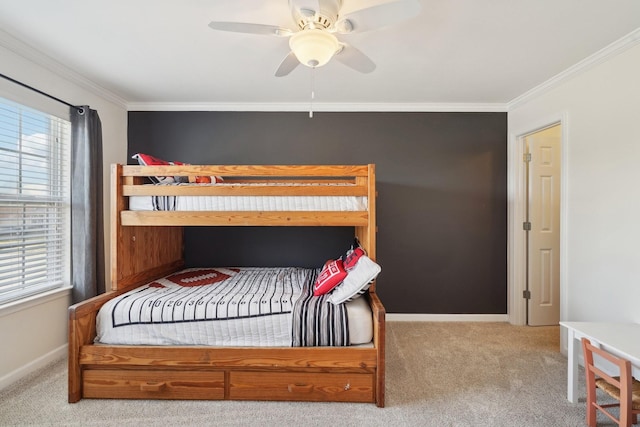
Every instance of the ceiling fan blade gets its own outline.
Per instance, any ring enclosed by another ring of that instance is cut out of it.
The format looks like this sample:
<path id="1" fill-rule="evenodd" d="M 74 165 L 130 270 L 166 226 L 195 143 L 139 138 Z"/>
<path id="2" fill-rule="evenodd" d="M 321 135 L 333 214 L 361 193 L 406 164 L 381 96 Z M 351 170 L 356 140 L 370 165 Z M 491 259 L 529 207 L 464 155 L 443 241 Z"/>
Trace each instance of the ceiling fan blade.
<path id="1" fill-rule="evenodd" d="M 419 14 L 421 8 L 420 3 L 416 0 L 394 0 L 389 2 L 357 10 L 340 17 L 338 21 L 335 25 L 337 32 L 341 33 L 358 32 L 362 32 L 376 29 L 395 24 L 409 19 Z"/>
<path id="2" fill-rule="evenodd" d="M 369 57 L 353 46 L 344 45 L 341 51 L 335 55 L 336 60 L 353 69 L 362 73 L 370 73 L 375 70 L 376 66 L 374 62 Z"/>
<path id="3" fill-rule="evenodd" d="M 209 23 L 209 27 L 216 30 L 245 33 L 263 35 L 268 35 L 286 37 L 292 35 L 293 31 L 287 28 L 271 25 L 248 23 L 213 21 Z"/>
<path id="4" fill-rule="evenodd" d="M 335 13 L 336 16 L 343 1 L 331 0 L 316 0 L 318 5 L 318 12 L 323 13 L 330 16 Z"/>
<path id="5" fill-rule="evenodd" d="M 282 77 L 287 75 L 297 67 L 300 63 L 299 61 L 293 52 L 290 52 L 283 60 L 276 71 L 275 74 L 276 77 Z"/>

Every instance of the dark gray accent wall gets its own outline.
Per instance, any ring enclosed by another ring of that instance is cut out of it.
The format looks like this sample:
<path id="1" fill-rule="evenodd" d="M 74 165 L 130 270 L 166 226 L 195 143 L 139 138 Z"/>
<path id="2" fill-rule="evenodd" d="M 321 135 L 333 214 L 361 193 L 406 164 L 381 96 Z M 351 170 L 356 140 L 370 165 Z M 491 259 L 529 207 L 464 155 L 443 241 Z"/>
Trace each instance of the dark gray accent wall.
<path id="1" fill-rule="evenodd" d="M 377 204 L 377 261 L 383 267 L 377 283 L 378 292 L 389 313 L 506 314 L 507 148 L 507 113 L 399 113 L 363 112 L 315 113 L 311 119 L 306 112 L 129 112 L 128 156 L 141 151 L 164 159 L 199 164 L 376 164 L 378 197 Z M 353 231 L 348 228 L 223 228 L 198 227 L 187 229 L 185 258 L 189 266 L 272 265 L 321 266 L 325 260 L 339 256 L 351 242 Z"/>

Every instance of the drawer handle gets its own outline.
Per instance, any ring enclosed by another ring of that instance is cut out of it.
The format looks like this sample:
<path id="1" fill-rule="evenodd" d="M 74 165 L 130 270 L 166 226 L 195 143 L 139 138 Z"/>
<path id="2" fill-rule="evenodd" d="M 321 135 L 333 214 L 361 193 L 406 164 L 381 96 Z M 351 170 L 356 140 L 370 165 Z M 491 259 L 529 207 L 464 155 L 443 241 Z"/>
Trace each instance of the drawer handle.
<path id="1" fill-rule="evenodd" d="M 313 385 L 311 384 L 289 384 L 288 387 L 288 391 L 292 393 L 303 393 L 301 392 L 307 393 L 311 392 L 313 389 Z"/>
<path id="2" fill-rule="evenodd" d="M 162 390 L 165 388 L 166 384 L 165 382 L 144 382 L 140 384 L 140 391 L 157 392 Z"/>

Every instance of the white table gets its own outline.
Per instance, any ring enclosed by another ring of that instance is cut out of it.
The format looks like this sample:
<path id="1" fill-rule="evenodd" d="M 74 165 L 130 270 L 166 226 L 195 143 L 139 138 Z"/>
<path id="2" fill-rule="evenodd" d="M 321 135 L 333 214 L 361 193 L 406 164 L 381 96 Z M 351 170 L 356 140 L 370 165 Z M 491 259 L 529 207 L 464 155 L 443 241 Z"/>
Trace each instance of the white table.
<path id="1" fill-rule="evenodd" d="M 636 323 L 581 322 L 560 322 L 560 325 L 567 329 L 568 368 L 567 387 L 567 399 L 573 403 L 577 402 L 579 356 L 582 352 L 581 338 L 586 337 L 595 345 L 615 355 L 629 360 L 634 367 L 634 377 L 640 370 L 640 324 Z"/>

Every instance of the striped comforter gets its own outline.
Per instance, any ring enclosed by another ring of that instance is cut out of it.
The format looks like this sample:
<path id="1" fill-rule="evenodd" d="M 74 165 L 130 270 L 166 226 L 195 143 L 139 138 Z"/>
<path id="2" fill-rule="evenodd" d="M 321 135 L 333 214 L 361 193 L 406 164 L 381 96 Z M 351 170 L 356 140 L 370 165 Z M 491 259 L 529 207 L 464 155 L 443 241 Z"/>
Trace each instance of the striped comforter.
<path id="1" fill-rule="evenodd" d="M 326 301 L 326 297 L 313 297 L 312 285 L 318 273 L 317 269 L 291 268 L 244 268 L 229 268 L 186 269 L 170 275 L 124 294 L 106 303 L 98 313 L 96 342 L 107 344 L 150 345 L 276 346 L 338 346 L 349 345 L 348 324 L 345 305 L 334 305 Z"/>

